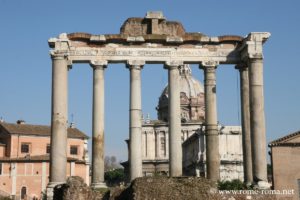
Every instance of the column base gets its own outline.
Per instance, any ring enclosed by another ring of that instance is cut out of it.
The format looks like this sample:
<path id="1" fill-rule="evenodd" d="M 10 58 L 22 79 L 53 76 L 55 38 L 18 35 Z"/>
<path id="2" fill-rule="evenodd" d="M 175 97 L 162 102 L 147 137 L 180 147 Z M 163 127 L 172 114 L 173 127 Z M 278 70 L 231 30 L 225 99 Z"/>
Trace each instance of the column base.
<path id="1" fill-rule="evenodd" d="M 269 182 L 263 181 L 258 181 L 256 184 L 255 182 L 254 189 L 267 190 L 271 188 L 271 184 L 267 183 Z"/>
<path id="2" fill-rule="evenodd" d="M 66 182 L 49 182 L 46 189 L 47 200 L 53 200 L 54 196 L 54 188 L 58 185 L 64 184 Z"/>
<path id="3" fill-rule="evenodd" d="M 93 183 L 91 184 L 91 188 L 94 189 L 108 188 L 105 182 L 100 182 L 98 183 Z"/>
<path id="4" fill-rule="evenodd" d="M 252 184 L 252 182 L 248 182 L 250 181 L 246 182 L 245 183 L 247 187 L 250 187 Z"/>

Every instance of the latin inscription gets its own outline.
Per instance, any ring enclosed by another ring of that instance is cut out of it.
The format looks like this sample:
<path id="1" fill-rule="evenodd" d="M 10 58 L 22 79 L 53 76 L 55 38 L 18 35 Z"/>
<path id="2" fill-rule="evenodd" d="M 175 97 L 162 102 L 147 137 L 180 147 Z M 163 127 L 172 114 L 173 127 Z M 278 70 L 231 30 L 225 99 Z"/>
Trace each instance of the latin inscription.
<path id="1" fill-rule="evenodd" d="M 72 62 L 81 61 L 87 62 L 90 60 L 105 60 L 109 62 L 124 62 L 130 60 L 142 60 L 150 62 L 164 62 L 172 60 L 177 60 L 187 62 L 200 62 L 208 60 L 212 60 L 220 62 L 238 63 L 240 59 L 239 52 L 234 49 L 218 49 L 215 51 L 211 51 L 206 48 L 142 48 L 129 48 L 120 47 L 112 48 L 108 47 L 100 48 L 88 48 L 80 47 L 69 50 L 67 54 L 69 58 Z"/>
<path id="2" fill-rule="evenodd" d="M 84 49 L 82 50 L 71 50 L 70 53 L 71 56 L 132 56 L 153 57 L 163 57 L 174 56 L 178 57 L 185 56 L 183 57 L 190 56 L 225 56 L 229 53 L 227 52 L 222 51 L 216 52 L 210 52 L 206 49 L 198 50 L 177 50 L 173 49 L 169 50 L 140 50 L 136 49 L 132 50 L 116 50 L 94 49 Z"/>

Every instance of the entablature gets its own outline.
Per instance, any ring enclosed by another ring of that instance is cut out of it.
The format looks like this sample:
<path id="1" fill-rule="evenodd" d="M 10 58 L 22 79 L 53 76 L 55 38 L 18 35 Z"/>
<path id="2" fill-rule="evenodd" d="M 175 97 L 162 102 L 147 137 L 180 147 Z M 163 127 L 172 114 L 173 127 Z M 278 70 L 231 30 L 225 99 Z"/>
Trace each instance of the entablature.
<path id="1" fill-rule="evenodd" d="M 182 62 L 185 64 L 202 63 L 200 62 L 211 60 L 219 62 L 224 64 L 239 63 L 240 61 L 240 55 L 239 51 L 237 51 L 235 46 L 221 46 L 223 45 L 216 46 L 212 49 L 204 46 L 175 47 L 171 46 L 167 47 L 163 46 L 150 47 L 144 46 L 137 46 L 109 45 L 102 47 L 75 47 L 71 44 L 67 49 L 55 49 L 51 51 L 51 55 L 59 54 L 63 54 L 67 56 L 69 61 L 70 60 L 74 63 L 90 62 L 92 60 L 105 60 L 111 63 L 126 63 L 131 60 L 141 60 L 148 64 L 157 63 L 165 64 L 167 62 Z"/>
<path id="2" fill-rule="evenodd" d="M 266 41 L 270 34 L 263 32 L 255 32 L 251 33 L 245 37 L 229 35 L 214 37 L 210 37 L 200 33 L 190 33 L 185 31 L 181 23 L 177 22 L 167 21 L 161 12 L 148 12 L 145 18 L 130 18 L 125 21 L 121 28 L 120 34 L 113 34 L 95 35 L 87 33 L 72 33 L 68 34 L 64 33 L 60 34 L 57 38 L 50 38 L 48 42 L 51 49 L 51 55 L 64 54 L 71 63 L 84 63 L 96 60 L 102 60 L 111 63 L 127 63 L 133 60 L 144 62 L 147 64 L 165 64 L 171 62 L 181 62 L 185 64 L 200 64 L 204 62 L 217 62 L 221 64 L 239 64 L 249 57 L 257 57 L 262 54 L 262 44 Z"/>

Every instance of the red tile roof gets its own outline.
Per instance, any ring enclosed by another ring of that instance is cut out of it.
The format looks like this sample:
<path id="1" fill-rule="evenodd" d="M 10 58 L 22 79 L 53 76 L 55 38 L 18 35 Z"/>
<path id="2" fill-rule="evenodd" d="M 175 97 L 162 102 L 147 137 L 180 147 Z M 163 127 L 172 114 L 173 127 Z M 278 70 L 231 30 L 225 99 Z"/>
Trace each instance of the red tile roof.
<path id="1" fill-rule="evenodd" d="M 0 130 L 3 129 L 9 134 L 29 135 L 48 136 L 52 135 L 51 134 L 51 128 L 50 126 L 42 125 L 23 124 L 19 124 L 9 123 L 1 122 L 3 123 L 0 123 Z M 85 134 L 76 128 L 68 128 L 68 138 L 77 138 L 88 139 L 89 137 Z"/>
<path id="2" fill-rule="evenodd" d="M 276 146 L 300 146 L 300 143 L 292 143 L 288 142 L 289 140 L 300 136 L 300 131 L 299 131 L 292 133 L 275 140 L 270 142 L 269 145 L 269 147 Z"/>
<path id="3" fill-rule="evenodd" d="M 49 162 L 50 160 L 50 156 L 49 154 L 46 154 L 42 155 L 28 156 L 15 158 L 5 157 L 0 157 L 0 161 L 3 162 L 37 162 L 44 161 Z M 69 157 L 68 156 L 67 161 L 72 162 L 82 163 L 86 162 L 84 160 L 80 160 L 76 158 Z"/>

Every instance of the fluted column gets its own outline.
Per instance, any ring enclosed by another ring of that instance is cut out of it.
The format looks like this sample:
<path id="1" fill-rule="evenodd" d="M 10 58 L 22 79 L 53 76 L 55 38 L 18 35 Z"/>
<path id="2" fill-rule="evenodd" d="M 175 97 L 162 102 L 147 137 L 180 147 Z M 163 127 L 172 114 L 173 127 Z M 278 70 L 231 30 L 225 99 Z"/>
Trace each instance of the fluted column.
<path id="1" fill-rule="evenodd" d="M 219 143 L 218 127 L 217 114 L 216 90 L 216 76 L 215 72 L 216 68 L 219 63 L 214 61 L 202 62 L 201 67 L 204 71 L 204 75 L 205 97 L 205 121 L 206 143 L 206 156 L 207 178 L 215 181 L 220 179 L 220 166 Z"/>
<path id="2" fill-rule="evenodd" d="M 251 184 L 253 181 L 252 166 L 252 162 L 251 141 L 250 120 L 249 94 L 249 84 L 248 71 L 248 67 L 247 67 L 243 65 L 239 65 L 235 67 L 238 69 L 240 73 L 240 88 L 241 104 L 242 134 L 243 156 L 244 178 L 244 182 L 247 184 Z"/>
<path id="3" fill-rule="evenodd" d="M 165 68 L 169 69 L 168 70 L 168 85 L 169 105 L 168 109 L 169 113 L 169 121 L 168 119 L 169 127 L 169 172 L 171 177 L 182 176 L 182 157 L 181 134 L 181 118 L 180 95 L 180 83 L 179 66 L 184 63 L 166 63 Z"/>
<path id="4" fill-rule="evenodd" d="M 255 182 L 263 181 L 267 182 L 267 166 L 266 143 L 266 139 L 265 120 L 264 105 L 263 82 L 263 58 L 249 58 L 249 66 L 250 96 L 250 103 L 251 125 L 251 129 L 252 135 L 251 139 L 252 145 L 253 170 L 253 178 Z"/>
<path id="5" fill-rule="evenodd" d="M 104 179 L 104 98 L 105 95 L 104 90 L 104 70 L 107 65 L 107 61 L 92 61 L 91 66 L 93 69 L 93 91 L 92 124 L 92 182 L 91 186 L 94 188 L 105 188 L 106 186 Z"/>
<path id="6" fill-rule="evenodd" d="M 66 181 L 67 152 L 67 138 L 68 116 L 68 63 L 67 59 L 64 55 L 60 54 L 53 54 L 52 57 L 52 101 L 51 124 L 51 142 L 50 165 L 50 180 L 48 186 L 48 188 L 54 187 L 55 185 L 63 183 Z"/>
<path id="7" fill-rule="evenodd" d="M 130 122 L 129 127 L 130 136 L 129 134 L 130 140 L 130 147 L 129 156 L 130 160 L 129 161 L 130 179 L 131 181 L 138 177 L 142 177 L 142 122 L 141 99 L 141 69 L 145 63 L 142 61 L 128 61 L 127 67 L 129 68 L 130 72 Z"/>

